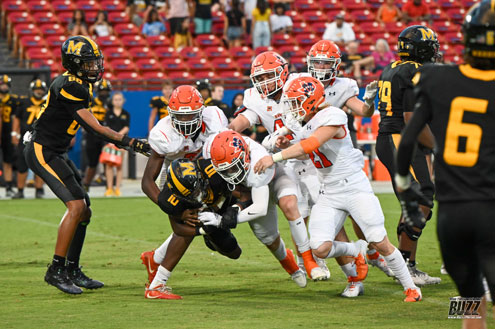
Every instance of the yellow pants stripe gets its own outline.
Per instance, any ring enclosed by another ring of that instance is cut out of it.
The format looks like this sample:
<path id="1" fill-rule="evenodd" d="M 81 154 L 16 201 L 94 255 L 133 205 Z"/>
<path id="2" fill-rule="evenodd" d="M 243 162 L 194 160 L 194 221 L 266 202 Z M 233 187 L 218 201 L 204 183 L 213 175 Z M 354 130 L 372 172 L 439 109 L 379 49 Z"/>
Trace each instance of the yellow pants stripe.
<path id="1" fill-rule="evenodd" d="M 400 144 L 401 136 L 400 134 L 392 134 L 391 137 L 392 135 L 393 142 L 396 150 L 398 150 L 399 144 Z M 412 166 L 410 166 L 410 172 L 414 179 L 415 180 L 417 181 L 416 174 L 415 176 L 414 170 Z"/>
<path id="2" fill-rule="evenodd" d="M 43 167 L 46 170 L 52 175 L 58 179 L 61 183 L 65 185 L 63 182 L 56 173 L 46 162 L 43 155 L 42 149 L 42 145 L 35 142 L 34 141 L 34 145 L 35 155 L 38 161 Z"/>

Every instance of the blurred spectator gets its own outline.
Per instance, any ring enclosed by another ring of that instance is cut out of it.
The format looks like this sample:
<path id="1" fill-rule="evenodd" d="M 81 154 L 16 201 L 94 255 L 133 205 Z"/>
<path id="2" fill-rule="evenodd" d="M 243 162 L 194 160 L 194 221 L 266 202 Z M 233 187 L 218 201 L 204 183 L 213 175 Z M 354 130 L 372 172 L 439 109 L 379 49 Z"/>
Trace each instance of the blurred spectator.
<path id="1" fill-rule="evenodd" d="M 211 34 L 212 18 L 212 6 L 214 3 L 218 3 L 218 0 L 195 0 L 192 2 L 193 6 L 194 17 L 195 33 L 196 35 L 201 34 Z"/>
<path id="2" fill-rule="evenodd" d="M 164 23 L 157 10 L 153 7 L 149 7 L 146 11 L 144 20 L 146 20 L 142 27 L 142 34 L 149 36 L 155 36 L 160 35 L 166 32 L 166 28 Z"/>
<path id="3" fill-rule="evenodd" d="M 289 73 L 295 73 L 298 71 L 291 59 L 292 57 L 290 52 L 286 51 L 281 54 L 281 56 L 287 60 Z M 305 64 L 305 67 L 301 68 L 302 73 L 303 72 L 307 72 L 307 67 Z"/>
<path id="4" fill-rule="evenodd" d="M 238 93 L 233 96 L 232 104 L 229 111 L 229 115 L 226 114 L 227 117 L 230 123 L 233 120 L 235 115 L 237 111 L 243 107 L 244 93 Z M 253 139 L 257 138 L 256 137 L 255 133 L 253 131 L 252 127 L 251 127 L 241 132 L 241 134 L 245 135 Z"/>
<path id="5" fill-rule="evenodd" d="M 81 35 L 85 35 L 85 36 L 89 35 L 85 17 L 85 14 L 83 10 L 77 9 L 78 10 L 74 10 L 72 20 L 69 24 L 68 27 L 69 34 L 72 36 Z"/>
<path id="6" fill-rule="evenodd" d="M 127 0 L 127 4 L 126 7 L 125 12 L 131 21 L 137 26 L 141 26 L 143 22 L 143 20 L 139 14 L 137 13 L 143 11 L 147 8 L 146 3 L 141 0 Z"/>
<path id="7" fill-rule="evenodd" d="M 108 21 L 108 15 L 106 11 L 100 10 L 96 16 L 96 20 L 94 24 L 90 26 L 89 32 L 91 36 L 96 37 L 105 37 L 113 34 L 113 29 L 109 22 Z"/>
<path id="8" fill-rule="evenodd" d="M 224 21 L 224 35 L 228 42 L 228 46 L 231 47 L 241 46 L 242 37 L 246 30 L 246 22 L 245 17 L 243 12 L 240 8 L 240 0 L 233 0 L 231 8 L 226 14 Z"/>
<path id="9" fill-rule="evenodd" d="M 162 96 L 156 96 L 151 99 L 150 104 L 151 109 L 148 124 L 148 131 L 152 131 L 151 130 L 155 124 L 157 116 L 159 121 L 168 115 L 168 102 L 173 90 L 173 86 L 170 80 L 166 80 L 162 85 Z"/>
<path id="10" fill-rule="evenodd" d="M 122 134 L 127 134 L 129 131 L 130 115 L 123 107 L 125 100 L 122 93 L 117 92 L 112 95 L 112 102 L 113 108 L 108 110 L 105 117 L 105 122 L 108 127 Z M 107 184 L 107 189 L 104 196 L 121 196 L 120 188 L 122 179 L 122 166 L 112 166 L 107 164 L 105 169 Z M 115 189 L 113 185 L 114 177 L 114 167 L 116 171 Z M 123 149 L 121 153 L 125 152 Z"/>
<path id="11" fill-rule="evenodd" d="M 190 35 L 189 26 L 189 16 L 190 10 L 189 1 L 181 0 L 167 0 L 167 18 L 170 24 L 171 35 L 174 37 L 174 47 L 179 50 L 180 49 L 191 44 L 192 40 Z"/>
<path id="12" fill-rule="evenodd" d="M 282 5 L 285 12 L 286 11 L 291 10 L 291 4 L 292 2 L 293 4 L 294 0 L 273 0 L 272 2 L 276 5 L 274 6 L 281 5 Z"/>
<path id="13" fill-rule="evenodd" d="M 335 21 L 327 25 L 324 33 L 322 39 L 326 40 L 330 40 L 336 43 L 340 46 L 344 46 L 350 42 L 355 40 L 355 34 L 350 24 L 344 21 L 344 14 L 339 14 L 335 16 Z"/>
<path id="14" fill-rule="evenodd" d="M 342 59 L 340 71 L 346 74 L 347 75 L 351 74 L 353 71 L 353 62 L 361 59 L 365 56 L 358 52 L 359 48 L 359 43 L 356 41 L 352 41 L 347 44 L 345 48 L 345 52 L 342 54 L 341 61 Z"/>
<path id="15" fill-rule="evenodd" d="M 274 5 L 274 13 L 270 17 L 270 21 L 271 25 L 272 33 L 291 33 L 293 24 L 292 20 L 289 16 L 285 15 L 284 6 L 281 2 Z"/>
<path id="16" fill-rule="evenodd" d="M 400 21 L 402 17 L 402 14 L 399 8 L 395 4 L 395 0 L 386 0 L 386 2 L 381 5 L 378 10 L 376 17 L 376 21 L 382 24 Z"/>
<path id="17" fill-rule="evenodd" d="M 212 90 L 211 95 L 212 100 L 210 104 L 212 106 L 216 106 L 220 108 L 224 113 L 227 117 L 227 115 L 229 111 L 229 106 L 223 102 L 224 92 L 224 87 L 221 85 L 215 85 Z"/>
<path id="18" fill-rule="evenodd" d="M 256 7 L 257 0 L 244 0 L 244 11 L 246 19 L 246 31 L 247 35 L 251 35 L 252 22 L 253 16 L 253 11 Z"/>
<path id="19" fill-rule="evenodd" d="M 431 17 L 428 6 L 420 0 L 409 0 L 403 7 L 403 20 L 405 24 L 409 24 L 412 21 L 430 21 L 431 25 Z"/>
<path id="20" fill-rule="evenodd" d="M 375 49 L 371 55 L 361 59 L 353 62 L 354 70 L 354 78 L 358 81 L 358 85 L 362 83 L 361 76 L 361 69 L 363 68 L 371 71 L 375 73 L 380 70 L 383 70 L 385 67 L 396 59 L 394 52 L 391 51 L 387 41 L 384 39 L 378 39 L 375 45 Z"/>
<path id="21" fill-rule="evenodd" d="M 253 49 L 264 46 L 270 46 L 271 42 L 271 36 L 270 19 L 271 11 L 266 0 L 257 0 L 256 8 L 252 11 L 253 19 L 252 23 L 253 35 L 252 39 L 253 41 Z"/>
<path id="22" fill-rule="evenodd" d="M 196 83 L 196 88 L 200 93 L 202 97 L 204 102 L 204 106 L 210 106 L 212 102 L 211 94 L 212 88 L 211 84 L 208 79 L 201 79 L 203 80 L 198 80 Z"/>

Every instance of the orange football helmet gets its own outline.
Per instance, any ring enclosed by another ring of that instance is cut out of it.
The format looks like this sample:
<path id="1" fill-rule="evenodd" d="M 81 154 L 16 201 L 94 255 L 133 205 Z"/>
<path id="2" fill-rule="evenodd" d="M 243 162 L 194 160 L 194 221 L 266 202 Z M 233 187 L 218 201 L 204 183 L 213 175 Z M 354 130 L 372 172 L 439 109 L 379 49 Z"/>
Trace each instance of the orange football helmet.
<path id="1" fill-rule="evenodd" d="M 252 64 L 250 77 L 253 84 L 261 95 L 265 97 L 272 95 L 283 88 L 289 74 L 287 61 L 279 54 L 273 51 L 267 51 L 259 54 L 254 60 Z"/>
<path id="2" fill-rule="evenodd" d="M 250 159 L 249 146 L 240 134 L 231 130 L 220 132 L 214 139 L 213 139 L 210 150 L 211 157 L 213 166 L 222 178 L 229 183 L 235 185 L 240 184 L 244 179 L 248 172 L 250 164 Z"/>
<path id="3" fill-rule="evenodd" d="M 202 124 L 202 112 L 204 108 L 204 102 L 202 96 L 193 86 L 187 85 L 181 85 L 174 90 L 171 95 L 168 106 L 168 110 L 170 115 L 173 128 L 179 133 L 187 137 L 197 132 L 200 128 Z"/>
<path id="4" fill-rule="evenodd" d="M 337 77 L 341 61 L 341 53 L 339 47 L 334 42 L 327 40 L 320 40 L 312 46 L 307 56 L 308 72 L 315 78 L 321 81 L 326 81 L 334 79 Z"/>
<path id="5" fill-rule="evenodd" d="M 322 103 L 325 99 L 323 84 L 318 80 L 312 77 L 299 77 L 290 81 L 285 85 L 283 90 L 282 101 L 284 105 L 283 111 L 284 121 L 288 118 L 289 120 L 294 119 L 300 122 L 304 120 L 307 115 L 315 111 Z"/>

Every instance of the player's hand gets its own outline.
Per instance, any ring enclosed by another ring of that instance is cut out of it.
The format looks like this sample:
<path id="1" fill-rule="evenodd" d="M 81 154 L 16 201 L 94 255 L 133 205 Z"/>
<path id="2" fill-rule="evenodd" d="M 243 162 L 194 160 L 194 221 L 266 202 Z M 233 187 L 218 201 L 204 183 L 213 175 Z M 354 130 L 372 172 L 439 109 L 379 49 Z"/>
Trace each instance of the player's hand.
<path id="1" fill-rule="evenodd" d="M 236 228 L 237 224 L 237 220 L 238 214 L 240 211 L 240 207 L 236 205 L 234 205 L 228 208 L 227 208 L 222 217 L 220 225 L 220 228 L 227 229 L 231 229 Z"/>
<path id="2" fill-rule="evenodd" d="M 212 226 L 219 227 L 221 222 L 222 216 L 212 212 L 200 212 L 198 218 L 204 225 L 208 225 Z"/>
<path id="3" fill-rule="evenodd" d="M 198 214 L 197 210 L 185 209 L 182 214 L 181 219 L 184 223 L 190 226 L 195 227 L 201 224 L 200 220 L 198 218 Z"/>
<path id="4" fill-rule="evenodd" d="M 377 93 L 378 89 L 378 80 L 377 82 L 376 80 L 371 82 L 366 86 L 365 91 L 365 93 L 363 98 L 368 104 L 369 106 L 369 103 L 373 103 Z"/>
<path id="5" fill-rule="evenodd" d="M 405 223 L 406 225 L 420 229 L 424 228 L 426 224 L 426 220 L 422 212 L 419 207 L 420 203 L 432 208 L 433 206 L 432 202 L 425 197 L 421 192 L 417 190 L 414 186 L 411 186 L 401 192 L 399 192 L 399 196 Z"/>
<path id="6" fill-rule="evenodd" d="M 275 142 L 275 146 L 280 149 L 284 149 L 290 146 L 290 140 L 285 136 L 278 136 Z"/>
<path id="7" fill-rule="evenodd" d="M 151 155 L 151 148 L 149 144 L 146 140 L 142 139 L 133 138 L 130 143 L 130 148 L 134 151 L 142 154 L 148 157 Z"/>
<path id="8" fill-rule="evenodd" d="M 264 138 L 262 142 L 262 146 L 269 152 L 271 152 L 274 150 L 275 144 L 276 141 L 278 136 L 277 136 L 274 134 L 269 134 Z"/>
<path id="9" fill-rule="evenodd" d="M 254 168 L 254 172 L 257 174 L 261 174 L 265 172 L 265 170 L 273 166 L 274 164 L 272 157 L 268 155 L 260 159 L 256 164 Z"/>

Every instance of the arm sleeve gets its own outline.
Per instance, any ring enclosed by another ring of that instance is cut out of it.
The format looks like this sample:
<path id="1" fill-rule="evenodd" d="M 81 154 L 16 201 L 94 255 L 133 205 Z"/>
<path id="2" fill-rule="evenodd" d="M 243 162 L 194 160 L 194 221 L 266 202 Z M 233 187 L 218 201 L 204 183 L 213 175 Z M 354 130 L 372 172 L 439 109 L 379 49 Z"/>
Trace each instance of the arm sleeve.
<path id="1" fill-rule="evenodd" d="M 253 203 L 248 207 L 241 211 L 238 216 L 238 223 L 247 222 L 266 215 L 268 208 L 269 198 L 270 200 L 269 193 L 269 185 L 259 187 L 251 189 L 252 201 Z"/>

